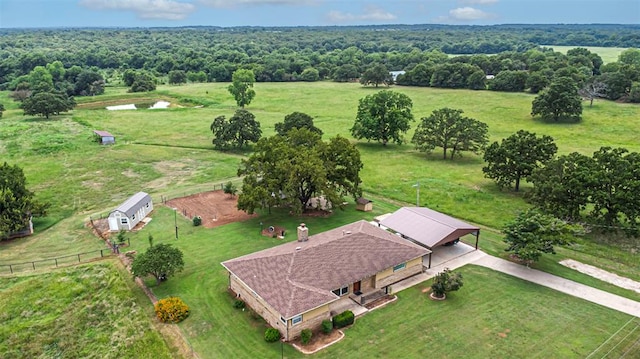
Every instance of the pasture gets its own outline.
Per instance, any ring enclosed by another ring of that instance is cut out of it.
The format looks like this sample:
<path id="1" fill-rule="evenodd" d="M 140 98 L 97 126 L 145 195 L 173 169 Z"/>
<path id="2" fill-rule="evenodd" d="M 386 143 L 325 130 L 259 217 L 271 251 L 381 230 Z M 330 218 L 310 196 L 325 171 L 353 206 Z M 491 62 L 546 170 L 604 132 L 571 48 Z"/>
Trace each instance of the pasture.
<path id="1" fill-rule="evenodd" d="M 604 47 L 584 46 L 580 47 L 585 48 L 591 52 L 599 55 L 602 59 L 604 64 L 612 62 L 617 62 L 619 54 L 628 48 L 612 47 Z M 543 45 L 544 47 L 553 48 L 553 50 L 566 54 L 568 50 L 576 48 L 576 46 L 569 46 L 547 45 Z"/>
<path id="2" fill-rule="evenodd" d="M 132 249 L 145 250 L 149 233 L 159 242 L 172 242 L 185 252 L 186 271 L 153 289 L 157 296 L 180 295 L 192 309 L 192 317 L 180 325 L 202 358 L 229 357 L 233 354 L 267 353 L 274 357 L 280 354 L 280 345 L 267 345 L 262 338 L 263 323 L 233 309 L 231 299 L 226 292 L 226 276 L 219 262 L 281 243 L 259 235 L 260 222 L 294 228 L 301 219 L 316 233 L 351 221 L 393 211 L 399 206 L 416 204 L 416 190 L 411 186 L 420 181 L 420 204 L 483 226 L 480 248 L 494 255 L 505 256 L 499 228 L 527 206 L 521 194 L 500 190 L 489 180 L 482 177 L 482 156 L 466 153 L 454 160 L 443 160 L 439 151 L 429 155 L 417 152 L 411 144 L 382 146 L 376 143 L 358 142 L 364 166 L 362 173 L 364 195 L 376 201 L 374 213 L 354 212 L 352 205 L 328 218 L 298 218 L 276 211 L 242 223 L 233 223 L 211 229 L 193 227 L 187 219 L 177 216 L 181 239 L 174 240 L 174 211 L 159 204 L 161 196 L 172 198 L 210 190 L 212 186 L 235 178 L 239 162 L 251 149 L 226 154 L 212 149 L 209 126 L 217 115 L 233 116 L 236 106 L 223 83 L 160 86 L 155 93 L 135 96 L 122 88 L 107 88 L 107 94 L 93 98 L 78 98 L 79 107 L 71 113 L 46 119 L 24 116 L 2 91 L 0 101 L 8 108 L 0 122 L 0 157 L 11 164 L 18 164 L 24 169 L 29 187 L 39 198 L 52 203 L 48 218 L 37 219 L 35 236 L 0 244 L 0 264 L 22 262 L 105 248 L 86 225 L 90 217 L 99 219 L 136 191 L 149 191 L 157 205 L 151 222 L 142 231 L 131 234 Z M 418 357 L 428 347 L 458 357 L 471 351 L 461 340 L 477 346 L 487 345 L 476 357 L 507 356 L 540 351 L 540 356 L 586 357 L 630 319 L 626 316 L 479 268 L 469 267 L 462 269 L 469 281 L 451 302 L 434 304 L 424 299 L 416 288 L 401 293 L 399 302 L 359 319 L 355 327 L 347 331 L 347 338 L 318 357 L 348 356 L 355 348 L 388 348 L 385 353 L 367 352 L 369 356 L 397 356 L 406 348 L 404 334 L 419 344 L 407 356 Z M 413 99 L 415 121 L 406 137 L 410 139 L 419 119 L 442 107 L 462 109 L 465 115 L 487 123 L 492 141 L 497 141 L 521 129 L 553 136 L 562 155 L 574 151 L 590 154 L 604 144 L 640 152 L 636 131 L 640 114 L 640 106 L 596 100 L 592 108 L 585 103 L 582 122 L 575 124 L 537 122 L 530 118 L 532 95 L 521 93 L 393 87 Z M 256 83 L 256 99 L 247 107 L 261 123 L 264 137 L 274 134 L 274 124 L 282 121 L 285 115 L 298 110 L 312 116 L 327 138 L 339 135 L 349 138 L 359 99 L 377 90 L 356 84 L 318 83 Z M 640 271 L 634 250 L 640 249 L 640 242 L 626 243 L 624 251 L 615 238 L 582 239 L 570 249 L 560 249 L 557 256 L 545 255 L 537 268 L 639 301 L 640 295 L 599 281 L 557 264 L 562 258 L 573 258 L 639 281 Z M 106 111 L 104 105 L 150 102 L 163 98 L 174 105 L 166 110 Z M 92 130 L 107 130 L 116 136 L 115 146 L 101 146 L 91 140 Z M 442 336 L 468 326 L 475 329 L 467 335 Z M 284 346 L 286 357 L 302 357 L 291 348 Z M 477 310 L 486 314 L 475 322 L 464 320 L 478 315 Z M 518 318 L 527 318 L 526 326 L 518 329 Z M 545 348 L 532 347 L 533 342 L 546 342 Z M 549 335 L 544 331 L 557 327 L 562 329 Z M 422 303 L 417 317 L 415 302 Z M 149 305 L 143 297 L 137 305 Z M 490 295 L 495 289 L 504 295 Z M 500 332 L 508 336 L 496 339 Z"/>

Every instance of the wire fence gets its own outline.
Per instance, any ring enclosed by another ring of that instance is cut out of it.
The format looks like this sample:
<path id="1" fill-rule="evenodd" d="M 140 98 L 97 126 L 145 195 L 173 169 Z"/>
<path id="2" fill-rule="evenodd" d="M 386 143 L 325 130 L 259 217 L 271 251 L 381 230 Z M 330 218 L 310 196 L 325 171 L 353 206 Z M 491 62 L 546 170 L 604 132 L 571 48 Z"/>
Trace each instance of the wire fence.
<path id="1" fill-rule="evenodd" d="M 62 266 L 86 262 L 111 256 L 112 255 L 112 251 L 108 249 L 102 249 L 93 251 L 74 254 L 63 256 L 24 262 L 20 263 L 2 264 L 0 262 L 1 273 L 8 273 L 12 274 L 20 272 L 41 270 L 46 269 L 53 269 Z"/>
<path id="2" fill-rule="evenodd" d="M 225 185 L 230 182 L 234 185 L 237 190 L 240 191 L 242 184 L 243 178 L 236 177 L 213 183 L 209 183 L 191 187 L 188 189 L 176 191 L 160 195 L 160 199 L 162 204 L 166 204 L 167 201 L 178 198 L 186 197 L 200 193 L 204 192 L 220 190 L 224 190 Z"/>

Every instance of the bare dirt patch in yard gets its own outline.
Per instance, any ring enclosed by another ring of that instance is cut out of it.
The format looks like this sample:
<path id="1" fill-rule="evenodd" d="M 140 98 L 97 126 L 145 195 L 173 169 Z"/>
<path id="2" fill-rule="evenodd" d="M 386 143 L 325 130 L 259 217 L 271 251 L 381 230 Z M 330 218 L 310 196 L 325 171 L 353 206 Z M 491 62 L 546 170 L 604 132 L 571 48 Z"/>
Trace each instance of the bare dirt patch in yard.
<path id="1" fill-rule="evenodd" d="M 203 192 L 188 196 L 173 199 L 166 202 L 166 206 L 173 208 L 177 208 L 177 211 L 187 218 L 191 219 L 196 215 L 202 217 L 202 224 L 204 227 L 211 228 L 229 223 L 246 220 L 255 217 L 256 215 L 250 215 L 243 211 L 237 210 L 237 196 L 232 197 L 220 190 L 214 191 Z"/>
<path id="2" fill-rule="evenodd" d="M 344 333 L 339 330 L 333 330 L 331 333 L 327 334 L 320 332 L 314 332 L 309 343 L 305 344 L 302 344 L 300 338 L 299 338 L 289 343 L 297 349 L 297 350 L 305 354 L 310 354 L 314 353 L 339 341 L 344 337 Z"/>

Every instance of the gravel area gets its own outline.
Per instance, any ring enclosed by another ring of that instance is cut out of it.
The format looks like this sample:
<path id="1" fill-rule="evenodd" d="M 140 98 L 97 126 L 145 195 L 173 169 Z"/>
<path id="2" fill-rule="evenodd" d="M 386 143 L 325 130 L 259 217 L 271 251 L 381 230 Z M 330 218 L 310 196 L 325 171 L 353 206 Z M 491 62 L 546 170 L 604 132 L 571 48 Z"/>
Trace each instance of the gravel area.
<path id="1" fill-rule="evenodd" d="M 560 264 L 578 271 L 593 277 L 615 285 L 619 287 L 632 290 L 640 294 L 640 282 L 635 281 L 625 277 L 622 277 L 614 273 L 609 272 L 593 266 L 569 259 L 560 261 Z"/>

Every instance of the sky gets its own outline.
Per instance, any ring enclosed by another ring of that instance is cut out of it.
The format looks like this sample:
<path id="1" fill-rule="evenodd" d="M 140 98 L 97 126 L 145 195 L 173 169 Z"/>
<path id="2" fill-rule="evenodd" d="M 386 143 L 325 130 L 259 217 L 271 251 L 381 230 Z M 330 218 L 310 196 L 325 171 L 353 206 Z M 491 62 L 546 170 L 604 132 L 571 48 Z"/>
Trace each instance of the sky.
<path id="1" fill-rule="evenodd" d="M 619 24 L 640 24 L 640 0 L 0 0 L 0 28 L 101 27 L 120 27 L 237 26 L 307 26 L 409 24 L 456 24 L 479 25 L 506 24 L 587 24 L 596 23 Z"/>

